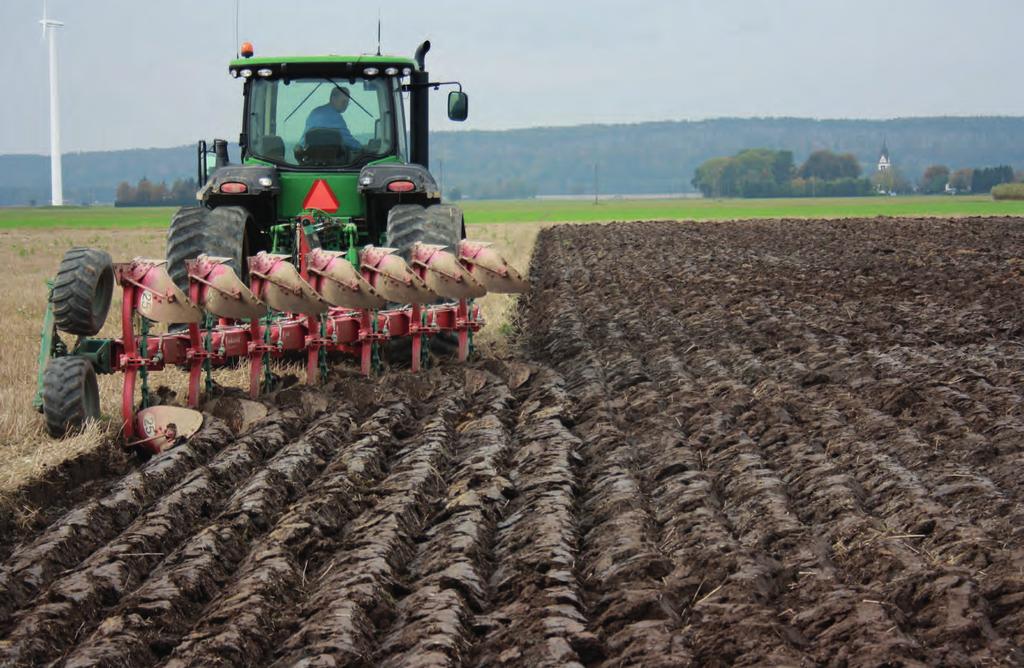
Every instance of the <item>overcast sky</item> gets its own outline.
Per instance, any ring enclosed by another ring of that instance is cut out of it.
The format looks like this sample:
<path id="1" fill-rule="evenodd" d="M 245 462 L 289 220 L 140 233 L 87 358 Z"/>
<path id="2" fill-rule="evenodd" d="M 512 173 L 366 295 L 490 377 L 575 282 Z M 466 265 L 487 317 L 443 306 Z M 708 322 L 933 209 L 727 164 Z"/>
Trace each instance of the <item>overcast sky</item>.
<path id="1" fill-rule="evenodd" d="M 433 41 L 427 67 L 437 78 L 462 80 L 471 100 L 470 120 L 458 126 L 443 120 L 443 97 L 435 93 L 435 129 L 498 129 L 534 126 L 760 116 L 883 118 L 928 115 L 1024 115 L 1024 87 L 1019 84 L 1020 28 L 1024 23 L 1024 2 L 1017 0 L 696 0 L 610 2 L 603 0 L 519 0 L 512 2 L 429 0 L 375 2 L 332 0 L 240 0 L 239 38 L 253 41 L 258 55 L 374 52 L 378 6 L 382 10 L 384 52 L 409 56 L 424 37 Z M 49 0 L 50 15 L 68 24 L 59 33 L 63 146 L 65 151 L 174 146 L 216 136 L 237 139 L 240 121 L 240 85 L 227 75 L 227 62 L 235 53 L 233 0 Z M 41 35 L 42 0 L 0 0 L 0 60 L 7 68 L 0 104 L 0 153 L 46 153 L 48 149 L 47 51 Z"/>

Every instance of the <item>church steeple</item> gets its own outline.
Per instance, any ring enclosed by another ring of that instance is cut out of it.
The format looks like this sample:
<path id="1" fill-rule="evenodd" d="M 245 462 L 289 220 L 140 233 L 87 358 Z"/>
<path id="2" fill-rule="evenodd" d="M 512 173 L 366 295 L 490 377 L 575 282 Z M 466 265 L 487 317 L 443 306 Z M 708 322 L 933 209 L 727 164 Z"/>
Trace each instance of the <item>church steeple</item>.
<path id="1" fill-rule="evenodd" d="M 883 143 L 881 149 L 877 167 L 878 171 L 883 171 L 889 169 L 892 165 L 890 158 L 885 137 L 883 137 Z"/>

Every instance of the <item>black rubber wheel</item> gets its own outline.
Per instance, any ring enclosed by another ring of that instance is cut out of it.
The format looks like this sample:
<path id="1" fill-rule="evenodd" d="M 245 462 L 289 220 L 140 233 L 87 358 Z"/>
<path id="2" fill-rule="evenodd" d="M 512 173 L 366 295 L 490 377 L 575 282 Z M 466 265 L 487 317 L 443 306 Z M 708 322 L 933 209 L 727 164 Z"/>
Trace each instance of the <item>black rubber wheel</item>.
<path id="1" fill-rule="evenodd" d="M 452 252 L 457 252 L 458 243 L 463 237 L 463 213 L 458 207 L 444 204 L 436 204 L 426 208 L 418 205 L 396 205 L 389 211 L 386 234 L 387 246 L 397 248 L 399 253 L 404 259 L 409 260 L 412 247 L 416 242 L 444 245 Z"/>
<path id="2" fill-rule="evenodd" d="M 411 249 L 416 242 L 443 245 L 451 252 L 457 252 L 458 243 L 464 236 L 463 212 L 457 206 L 437 204 L 425 208 L 418 205 L 397 205 L 389 211 L 386 234 L 387 246 L 398 249 L 398 254 L 408 261 L 411 257 Z M 451 357 L 457 355 L 458 341 L 454 334 L 443 333 L 429 338 L 429 351 L 441 357 Z M 411 350 L 411 340 L 403 338 L 390 343 L 387 347 L 388 357 L 397 360 L 407 360 Z"/>
<path id="3" fill-rule="evenodd" d="M 60 265 L 50 297 L 57 328 L 62 331 L 79 336 L 92 336 L 98 333 L 104 324 L 110 307 L 114 284 L 113 266 L 110 255 L 105 251 L 91 248 L 75 247 L 66 252 Z"/>
<path id="4" fill-rule="evenodd" d="M 91 362 L 85 358 L 74 355 L 52 358 L 44 371 L 43 409 L 47 430 L 50 435 L 58 438 L 82 428 L 88 419 L 98 419 L 100 415 L 99 393 L 96 375 Z"/>
<path id="5" fill-rule="evenodd" d="M 178 210 L 173 217 L 168 231 L 166 253 L 168 272 L 177 286 L 187 293 L 188 281 L 185 261 L 196 258 L 201 254 L 230 258 L 229 264 L 244 282 L 248 282 L 247 258 L 249 254 L 246 232 L 251 220 L 251 214 L 243 207 L 232 206 L 209 209 L 203 207 L 185 207 Z"/>

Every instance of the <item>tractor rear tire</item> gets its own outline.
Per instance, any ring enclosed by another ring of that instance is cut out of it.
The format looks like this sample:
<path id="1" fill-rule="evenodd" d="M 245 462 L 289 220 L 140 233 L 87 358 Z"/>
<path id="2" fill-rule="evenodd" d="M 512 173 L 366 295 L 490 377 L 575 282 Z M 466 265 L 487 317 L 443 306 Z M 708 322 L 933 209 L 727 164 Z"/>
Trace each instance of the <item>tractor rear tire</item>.
<path id="1" fill-rule="evenodd" d="M 97 378 L 91 362 L 83 357 L 72 355 L 52 358 L 46 366 L 43 381 L 43 411 L 48 433 L 57 439 L 82 428 L 87 420 L 100 418 L 100 405 Z"/>
<path id="2" fill-rule="evenodd" d="M 81 336 L 93 336 L 101 330 L 109 312 L 114 284 L 114 274 L 110 255 L 106 251 L 90 248 L 76 247 L 66 251 L 59 268 L 50 297 L 57 328 L 70 334 Z"/>
<path id="3" fill-rule="evenodd" d="M 418 205 L 396 205 L 389 211 L 386 235 L 387 246 L 394 248 L 406 261 L 410 260 L 413 245 L 418 242 L 445 246 L 449 252 L 458 253 L 458 242 L 464 237 L 463 213 L 457 206 L 436 204 L 425 208 Z M 452 357 L 458 352 L 458 340 L 454 334 L 443 333 L 429 338 L 429 350 L 440 357 Z M 399 359 L 407 358 L 411 351 L 411 341 L 403 337 L 388 346 L 389 356 Z"/>
<path id="4" fill-rule="evenodd" d="M 249 253 L 246 231 L 251 224 L 251 215 L 244 207 L 228 206 L 209 209 L 202 207 L 183 207 L 173 217 L 168 231 L 166 253 L 169 274 L 179 288 L 188 294 L 188 277 L 185 261 L 197 258 L 200 254 L 230 258 L 228 263 L 243 282 L 248 283 L 248 271 L 247 260 Z"/>
<path id="5" fill-rule="evenodd" d="M 416 242 L 445 245 L 450 252 L 457 253 L 458 242 L 464 237 L 463 213 L 458 207 L 444 204 L 436 204 L 425 208 L 418 205 L 396 205 L 389 211 L 386 235 L 388 247 L 397 248 L 400 255 L 408 261 L 411 256 L 411 249 Z"/>

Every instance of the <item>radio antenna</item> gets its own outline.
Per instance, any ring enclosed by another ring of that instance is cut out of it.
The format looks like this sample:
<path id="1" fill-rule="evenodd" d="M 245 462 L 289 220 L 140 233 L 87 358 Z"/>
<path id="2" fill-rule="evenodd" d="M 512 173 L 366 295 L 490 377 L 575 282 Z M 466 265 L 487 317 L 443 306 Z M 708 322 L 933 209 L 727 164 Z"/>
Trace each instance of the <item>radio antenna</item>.
<path id="1" fill-rule="evenodd" d="M 381 11 L 378 6 L 378 15 L 377 38 L 377 51 L 376 55 L 381 57 Z"/>
<path id="2" fill-rule="evenodd" d="M 235 5 L 234 38 L 234 43 L 236 50 L 236 60 L 239 56 L 239 37 L 238 39 L 239 31 L 239 10 L 240 0 L 235 0 L 234 5 Z"/>

